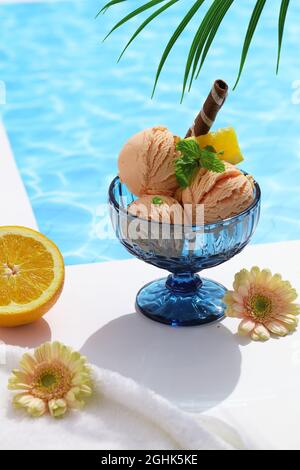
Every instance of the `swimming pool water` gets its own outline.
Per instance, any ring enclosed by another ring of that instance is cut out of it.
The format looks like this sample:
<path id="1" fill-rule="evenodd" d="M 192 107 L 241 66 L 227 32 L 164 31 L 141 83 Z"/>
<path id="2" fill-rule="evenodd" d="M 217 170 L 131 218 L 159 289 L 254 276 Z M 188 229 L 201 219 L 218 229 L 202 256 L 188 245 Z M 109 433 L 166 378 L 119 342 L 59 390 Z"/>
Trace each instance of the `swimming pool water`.
<path id="1" fill-rule="evenodd" d="M 241 39 L 244 35 L 253 1 L 238 3 L 229 14 L 202 74 L 183 104 L 179 104 L 181 83 L 186 50 L 191 40 L 193 28 L 189 27 L 170 58 L 162 75 L 154 101 L 150 99 L 155 70 L 163 47 L 177 23 L 178 17 L 191 3 L 183 0 L 145 31 L 142 36 L 130 49 L 120 64 L 115 63 L 122 46 L 141 20 L 137 20 L 114 35 L 105 43 L 101 43 L 104 34 L 131 6 L 140 3 L 135 0 L 113 8 L 110 13 L 95 21 L 94 16 L 103 2 L 96 0 L 68 0 L 70 1 L 0 5 L 0 79 L 6 83 L 7 104 L 0 107 L 16 160 L 29 195 L 41 231 L 53 239 L 60 247 L 68 264 L 91 262 L 125 258 L 129 256 L 116 240 L 99 239 L 100 230 L 108 221 L 101 205 L 106 202 L 108 185 L 116 173 L 117 154 L 122 144 L 130 135 L 147 126 L 165 124 L 176 133 L 183 135 L 197 113 L 215 78 L 224 78 L 232 85 L 235 80 L 241 48 Z M 263 190 L 263 207 L 260 225 L 253 241 L 257 243 L 299 239 L 300 227 L 300 104 L 293 104 L 294 82 L 300 79 L 299 32 L 300 2 L 292 2 L 284 45 L 280 75 L 275 77 L 277 18 L 280 1 L 269 1 L 237 91 L 232 92 L 218 119 L 218 126 L 235 125 L 246 160 L 242 167 L 255 175 Z"/>

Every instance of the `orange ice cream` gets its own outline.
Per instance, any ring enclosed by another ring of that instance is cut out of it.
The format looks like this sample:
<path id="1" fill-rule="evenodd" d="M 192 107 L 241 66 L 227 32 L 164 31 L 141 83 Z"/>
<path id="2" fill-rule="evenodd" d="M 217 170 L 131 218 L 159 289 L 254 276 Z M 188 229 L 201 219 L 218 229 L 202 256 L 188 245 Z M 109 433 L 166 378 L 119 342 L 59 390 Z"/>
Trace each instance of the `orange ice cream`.
<path id="1" fill-rule="evenodd" d="M 183 207 L 179 204 L 177 200 L 171 197 L 159 195 L 160 196 L 146 195 L 138 199 L 129 205 L 128 210 L 130 214 L 146 220 L 171 224 L 183 224 L 184 220 L 184 216 Z M 159 204 L 154 204 L 153 202 L 157 198 L 162 202 Z"/>
<path id="2" fill-rule="evenodd" d="M 120 152 L 118 165 L 120 179 L 135 196 L 162 194 L 168 196 L 173 196 L 178 186 L 174 169 L 174 160 L 178 155 L 176 151 L 176 143 L 177 139 L 167 128 L 159 126 L 143 130 L 129 139 Z"/>
<path id="3" fill-rule="evenodd" d="M 254 185 L 252 177 L 244 175 L 238 168 L 231 164 L 224 162 L 226 169 L 224 173 L 216 173 L 203 169 L 200 170 L 189 187 L 183 190 L 181 194 L 181 200 L 182 204 L 191 204 L 195 207 L 198 204 L 204 204 L 204 217 L 205 223 L 212 223 L 237 215 L 249 207 L 253 201 L 254 197 Z M 195 218 L 196 211 L 193 209 L 193 218 Z"/>

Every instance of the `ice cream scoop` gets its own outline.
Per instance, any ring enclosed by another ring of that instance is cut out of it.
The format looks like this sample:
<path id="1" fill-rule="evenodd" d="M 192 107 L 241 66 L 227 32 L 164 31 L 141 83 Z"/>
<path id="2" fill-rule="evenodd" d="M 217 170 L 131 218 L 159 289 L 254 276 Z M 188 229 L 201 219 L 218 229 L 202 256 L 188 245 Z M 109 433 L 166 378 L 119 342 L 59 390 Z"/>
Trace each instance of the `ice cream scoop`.
<path id="1" fill-rule="evenodd" d="M 144 252 L 151 253 L 151 256 L 176 257 L 180 257 L 182 253 L 184 241 L 184 213 L 183 208 L 173 197 L 158 195 L 146 195 L 138 199 L 129 205 L 128 210 L 129 214 L 136 217 L 128 217 L 127 226 L 128 239 L 137 246 Z"/>
<path id="2" fill-rule="evenodd" d="M 167 128 L 158 126 L 146 129 L 138 133 L 129 139 L 120 152 L 118 165 L 120 178 L 130 191 L 137 196 L 161 194 L 168 196 L 173 196 L 178 186 L 175 174 L 174 165 L 174 160 L 178 155 L 176 148 L 177 139 Z"/>
<path id="3" fill-rule="evenodd" d="M 170 224 L 183 224 L 184 220 L 183 219 L 184 215 L 183 208 L 176 199 L 168 196 L 158 195 L 154 196 L 146 195 L 136 200 L 128 206 L 128 211 L 130 214 L 149 221 L 160 222 Z"/>
<path id="4" fill-rule="evenodd" d="M 204 204 L 204 219 L 205 223 L 212 223 L 237 215 L 249 207 L 253 201 L 254 197 L 254 185 L 252 177 L 244 175 L 238 168 L 231 164 L 225 162 L 225 172 L 221 173 L 216 173 L 203 169 L 199 170 L 192 182 L 190 186 L 183 190 L 181 194 L 181 200 L 182 204 L 193 204 L 193 223 L 195 223 L 196 211 L 197 205 Z"/>

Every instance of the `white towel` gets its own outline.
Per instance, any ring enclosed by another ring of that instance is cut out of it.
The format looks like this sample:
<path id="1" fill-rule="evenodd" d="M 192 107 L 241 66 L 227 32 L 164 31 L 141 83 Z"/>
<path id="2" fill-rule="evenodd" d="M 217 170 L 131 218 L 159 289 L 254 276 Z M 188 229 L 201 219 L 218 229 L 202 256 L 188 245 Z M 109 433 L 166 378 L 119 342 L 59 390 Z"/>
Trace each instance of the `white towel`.
<path id="1" fill-rule="evenodd" d="M 2 349 L 0 360 L 0 449 L 44 449 L 61 449 L 66 450 L 77 449 L 118 450 L 131 449 L 156 450 L 160 449 L 177 450 L 230 450 L 242 446 L 235 434 L 223 423 L 208 417 L 196 419 L 172 405 L 168 401 L 133 381 L 114 372 L 94 367 L 93 372 L 95 388 L 94 394 L 82 411 L 70 411 L 62 420 L 56 420 L 48 416 L 33 419 L 22 410 L 13 410 L 11 403 L 12 393 L 7 390 L 7 382 L 12 369 L 17 368 L 19 361 L 25 350 L 21 348 L 8 346 Z"/>

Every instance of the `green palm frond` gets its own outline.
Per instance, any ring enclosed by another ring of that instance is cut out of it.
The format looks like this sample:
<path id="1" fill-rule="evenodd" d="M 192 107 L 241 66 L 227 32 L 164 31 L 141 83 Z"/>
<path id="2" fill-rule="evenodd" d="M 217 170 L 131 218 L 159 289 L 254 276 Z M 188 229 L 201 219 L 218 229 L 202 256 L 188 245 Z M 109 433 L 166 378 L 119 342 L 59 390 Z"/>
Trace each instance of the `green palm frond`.
<path id="1" fill-rule="evenodd" d="M 278 52 L 277 67 L 276 72 L 278 73 L 279 69 L 281 52 L 283 37 L 285 25 L 286 18 L 290 1 L 291 0 L 282 0 L 279 18 L 278 27 Z"/>
<path id="2" fill-rule="evenodd" d="M 153 20 L 163 12 L 166 10 L 171 6 L 179 1 L 180 0 L 171 0 L 166 4 L 161 7 L 149 16 L 140 26 L 133 35 L 126 45 L 121 54 L 118 60 L 119 62 L 122 57 L 129 46 L 142 30 Z"/>
<path id="3" fill-rule="evenodd" d="M 212 41 L 226 13 L 232 4 L 234 0 L 214 0 L 211 6 L 202 21 L 195 36 L 190 49 L 187 61 L 186 66 L 183 84 L 182 98 L 183 100 L 189 76 L 190 75 L 189 91 L 191 89 L 192 83 L 196 74 L 196 79 L 199 74 L 204 61 L 212 43 Z"/>
<path id="4" fill-rule="evenodd" d="M 187 89 L 190 90 L 193 82 L 199 75 L 206 60 L 208 54 L 213 44 L 222 22 L 233 4 L 238 4 L 237 0 L 211 0 L 211 4 L 196 31 L 187 56 L 183 82 L 182 99 Z M 122 51 L 119 60 L 131 44 L 148 25 L 181 0 L 153 0 L 151 1 L 143 2 L 141 6 L 133 10 L 124 17 L 110 30 L 105 39 L 116 30 L 135 17 L 157 6 L 160 6 L 148 16 L 141 24 L 132 36 Z M 200 11 L 206 0 L 194 0 L 192 5 L 182 18 L 167 44 L 162 54 L 156 73 L 152 95 L 153 96 L 156 89 L 159 78 L 169 55 L 177 41 L 196 14 Z M 267 0 L 257 0 L 252 13 L 244 40 L 237 79 L 234 88 L 238 85 L 241 77 L 255 32 L 262 15 Z M 290 0 L 281 0 L 281 4 L 278 23 L 278 43 L 277 74 L 279 69 L 283 39 L 287 15 L 290 4 Z M 98 14 L 104 13 L 113 6 L 124 2 L 128 0 L 112 0 L 105 3 Z"/>
<path id="5" fill-rule="evenodd" d="M 240 66 L 238 76 L 234 88 L 235 89 L 240 79 L 245 63 L 248 54 L 249 48 L 251 43 L 261 15 L 266 3 L 266 0 L 257 0 L 254 10 L 251 17 L 249 25 L 247 31 L 243 47 Z"/>
<path id="6" fill-rule="evenodd" d="M 211 29 L 204 48 L 202 55 L 197 73 L 196 77 L 197 79 L 199 75 L 207 55 L 215 37 L 218 31 L 223 19 L 225 18 L 226 14 L 231 6 L 233 4 L 234 0 L 224 0 L 221 7 L 219 11 L 214 19 L 214 22 Z"/>
<path id="7" fill-rule="evenodd" d="M 153 7 L 165 1 L 166 0 L 151 0 L 145 4 L 140 7 L 139 7 L 127 15 L 112 28 L 109 33 L 105 36 L 104 40 L 105 40 L 117 29 L 130 20 L 136 16 Z"/>
<path id="8" fill-rule="evenodd" d="M 167 58 L 177 40 L 186 27 L 195 15 L 205 0 L 197 0 L 192 8 L 188 12 L 178 26 L 175 31 L 168 43 L 164 51 L 161 59 L 159 64 L 155 79 L 154 88 L 153 86 L 152 98 L 154 95 L 155 91 L 158 81 L 160 75 Z"/>
<path id="9" fill-rule="evenodd" d="M 96 19 L 101 13 L 105 13 L 111 6 L 121 3 L 122 3 L 127 0 L 111 0 L 103 6 L 96 16 Z"/>
<path id="10" fill-rule="evenodd" d="M 186 65 L 183 84 L 182 99 L 183 99 L 187 84 L 188 79 L 191 72 L 190 87 L 193 80 L 196 70 L 197 64 L 201 54 L 203 48 L 208 34 L 211 26 L 211 22 L 215 13 L 215 9 L 221 0 L 215 0 L 205 16 L 198 29 L 193 40 L 189 53 L 187 60 Z M 191 71 L 192 67 L 192 73 Z"/>

